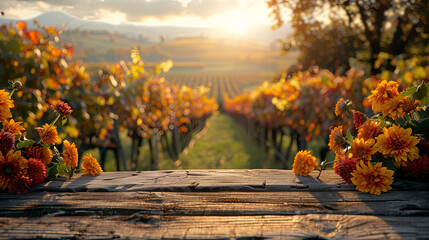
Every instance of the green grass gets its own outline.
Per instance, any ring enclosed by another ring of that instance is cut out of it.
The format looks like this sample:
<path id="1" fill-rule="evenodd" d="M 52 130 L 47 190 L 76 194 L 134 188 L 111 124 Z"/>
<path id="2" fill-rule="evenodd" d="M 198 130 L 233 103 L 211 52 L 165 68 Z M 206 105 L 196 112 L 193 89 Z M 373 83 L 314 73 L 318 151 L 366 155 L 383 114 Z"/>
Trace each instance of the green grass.
<path id="1" fill-rule="evenodd" d="M 229 115 L 216 113 L 207 121 L 206 132 L 196 139 L 194 143 L 179 156 L 180 165 L 178 167 L 185 169 L 189 169 L 204 168 L 209 169 L 218 168 L 223 169 L 246 168 L 281 168 L 281 165 L 265 153 L 264 150 L 248 137 L 243 128 L 236 123 Z"/>

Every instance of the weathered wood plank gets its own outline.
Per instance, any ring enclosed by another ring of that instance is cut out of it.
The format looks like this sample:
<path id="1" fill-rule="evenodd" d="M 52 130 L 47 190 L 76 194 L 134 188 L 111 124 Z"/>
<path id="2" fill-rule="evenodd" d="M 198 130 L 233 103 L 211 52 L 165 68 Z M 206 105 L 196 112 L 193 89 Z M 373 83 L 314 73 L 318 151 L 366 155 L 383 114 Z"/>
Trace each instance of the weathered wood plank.
<path id="1" fill-rule="evenodd" d="M 296 176 L 291 170 L 274 170 L 270 169 L 254 170 L 245 170 L 186 170 L 164 171 L 112 172 L 104 173 L 98 176 L 94 177 L 77 174 L 70 180 L 62 181 L 52 181 L 36 187 L 32 188 L 32 191 L 67 192 L 91 191 L 112 192 L 117 191 L 122 192 L 129 191 L 133 192 L 138 191 L 165 192 L 207 192 L 230 191 L 248 191 L 252 192 L 265 191 L 337 191 L 354 190 L 353 186 L 348 184 L 344 184 L 344 181 L 332 171 L 324 171 L 319 179 L 315 179 L 319 172 L 314 171 L 308 177 Z M 429 184 L 405 181 L 398 181 L 393 184 L 396 190 L 417 190 L 429 188 Z"/>
<path id="2" fill-rule="evenodd" d="M 407 181 L 397 181 L 389 192 L 376 196 L 355 191 L 352 185 L 344 184 L 342 180 L 331 171 L 324 172 L 320 179 L 316 179 L 317 172 L 308 177 L 295 176 L 291 171 L 281 170 L 190 170 L 185 171 L 122 172 L 106 173 L 96 177 L 77 175 L 70 180 L 49 182 L 31 189 L 30 193 L 21 195 L 0 193 L 0 239 L 57 238 L 88 238 L 95 239 L 118 238 L 206 238 L 219 239 L 242 238 L 335 239 L 422 239 L 429 236 L 429 183 L 419 183 Z"/>
<path id="3" fill-rule="evenodd" d="M 317 214 L 286 216 L 273 216 L 269 215 L 255 216 L 152 216 L 135 214 L 130 216 L 117 216 L 101 218 L 97 216 L 57 217 L 25 218 L 0 218 L 0 239 L 57 238 L 88 238 L 92 239 L 123 238 L 131 239 L 144 238 L 158 239 L 163 238 L 196 239 L 194 238 L 216 239 L 247 238 L 328 239 L 423 239 L 429 236 L 429 229 L 427 225 L 427 217 L 389 217 L 349 215 L 321 215 Z"/>

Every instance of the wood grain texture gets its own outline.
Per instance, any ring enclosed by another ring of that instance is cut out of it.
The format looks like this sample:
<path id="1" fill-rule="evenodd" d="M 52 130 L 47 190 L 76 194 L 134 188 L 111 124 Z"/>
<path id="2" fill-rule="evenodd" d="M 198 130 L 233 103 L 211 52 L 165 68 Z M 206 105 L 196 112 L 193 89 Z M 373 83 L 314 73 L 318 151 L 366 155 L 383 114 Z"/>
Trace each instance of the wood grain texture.
<path id="1" fill-rule="evenodd" d="M 118 238 L 138 239 L 181 238 L 227 239 L 234 238 L 326 239 L 422 239 L 429 238 L 429 184 L 409 181 L 396 181 L 391 191 L 377 196 L 355 191 L 352 185 L 347 185 L 332 171 L 324 171 L 320 179 L 316 179 L 317 172 L 307 177 L 295 176 L 291 171 L 283 170 L 185 170 L 179 171 L 123 172 L 104 173 L 96 177 L 77 175 L 67 181 L 54 181 L 32 188 L 30 193 L 21 195 L 0 193 L 0 239 L 75 239 L 86 238 L 95 239 Z"/>

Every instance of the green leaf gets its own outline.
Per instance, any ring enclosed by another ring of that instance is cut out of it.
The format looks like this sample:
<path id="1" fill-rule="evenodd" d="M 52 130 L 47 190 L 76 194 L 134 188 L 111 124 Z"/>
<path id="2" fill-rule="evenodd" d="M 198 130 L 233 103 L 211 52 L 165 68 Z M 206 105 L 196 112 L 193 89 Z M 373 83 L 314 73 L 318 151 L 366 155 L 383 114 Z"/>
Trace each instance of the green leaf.
<path id="1" fill-rule="evenodd" d="M 413 95 L 414 99 L 419 100 L 421 100 L 428 96 L 428 89 L 425 83 L 423 82 L 417 87 L 416 91 Z"/>
<path id="2" fill-rule="evenodd" d="M 23 140 L 25 141 L 21 141 L 17 143 L 16 148 L 19 149 L 25 148 L 30 146 L 34 144 L 35 142 L 32 140 Z"/>
<path id="3" fill-rule="evenodd" d="M 413 135 L 420 134 L 421 134 L 425 136 L 425 138 L 429 138 L 429 119 L 427 118 L 420 121 L 419 122 L 414 120 L 413 120 L 407 124 L 406 128 L 410 127 L 412 130 Z"/>
<path id="4" fill-rule="evenodd" d="M 67 119 L 67 117 L 63 117 L 61 122 L 62 124 L 63 127 L 67 122 L 68 117 Z"/>
<path id="5" fill-rule="evenodd" d="M 412 86 L 414 87 L 410 87 L 405 90 L 401 92 L 401 96 L 405 97 L 407 96 L 411 96 L 416 92 L 417 88 L 417 86 Z"/>
<path id="6" fill-rule="evenodd" d="M 75 170 L 74 169 L 70 169 L 72 170 L 69 172 L 69 178 L 72 178 L 74 174 Z"/>
<path id="7" fill-rule="evenodd" d="M 47 173 L 47 180 L 50 181 L 55 180 L 56 178 L 57 173 L 58 175 L 58 170 L 57 166 L 59 165 L 54 164 L 53 166 L 49 167 L 48 166 Z"/>
<path id="8" fill-rule="evenodd" d="M 354 140 L 354 138 L 351 133 L 349 129 L 348 128 L 346 135 L 346 140 L 350 142 L 351 144 Z"/>

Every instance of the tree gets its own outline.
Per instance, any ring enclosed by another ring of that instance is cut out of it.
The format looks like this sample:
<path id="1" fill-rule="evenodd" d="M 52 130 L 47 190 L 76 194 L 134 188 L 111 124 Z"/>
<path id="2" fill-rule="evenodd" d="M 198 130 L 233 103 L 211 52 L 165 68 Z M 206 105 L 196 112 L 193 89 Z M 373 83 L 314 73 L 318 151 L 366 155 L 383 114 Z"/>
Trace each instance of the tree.
<path id="1" fill-rule="evenodd" d="M 366 52 L 362 60 L 366 60 L 370 64 L 372 73 L 377 73 L 379 70 L 375 64 L 379 53 L 386 52 L 394 56 L 401 55 L 409 56 L 415 54 L 429 54 L 429 0 L 299 0 L 268 0 L 267 4 L 274 19 L 273 29 L 277 29 L 283 25 L 283 10 L 287 9 L 291 11 L 291 22 L 294 32 L 291 37 L 285 41 L 285 49 L 298 48 L 301 52 L 301 60 L 307 60 L 312 57 L 316 64 L 327 63 L 329 54 L 339 55 L 340 62 L 349 56 L 357 56 L 358 52 Z M 325 57 L 320 58 L 314 57 L 315 50 L 320 51 Z M 343 48 L 343 53 L 337 50 Z M 331 43 L 326 45 L 322 42 Z M 387 67 L 390 68 L 389 61 Z"/>

